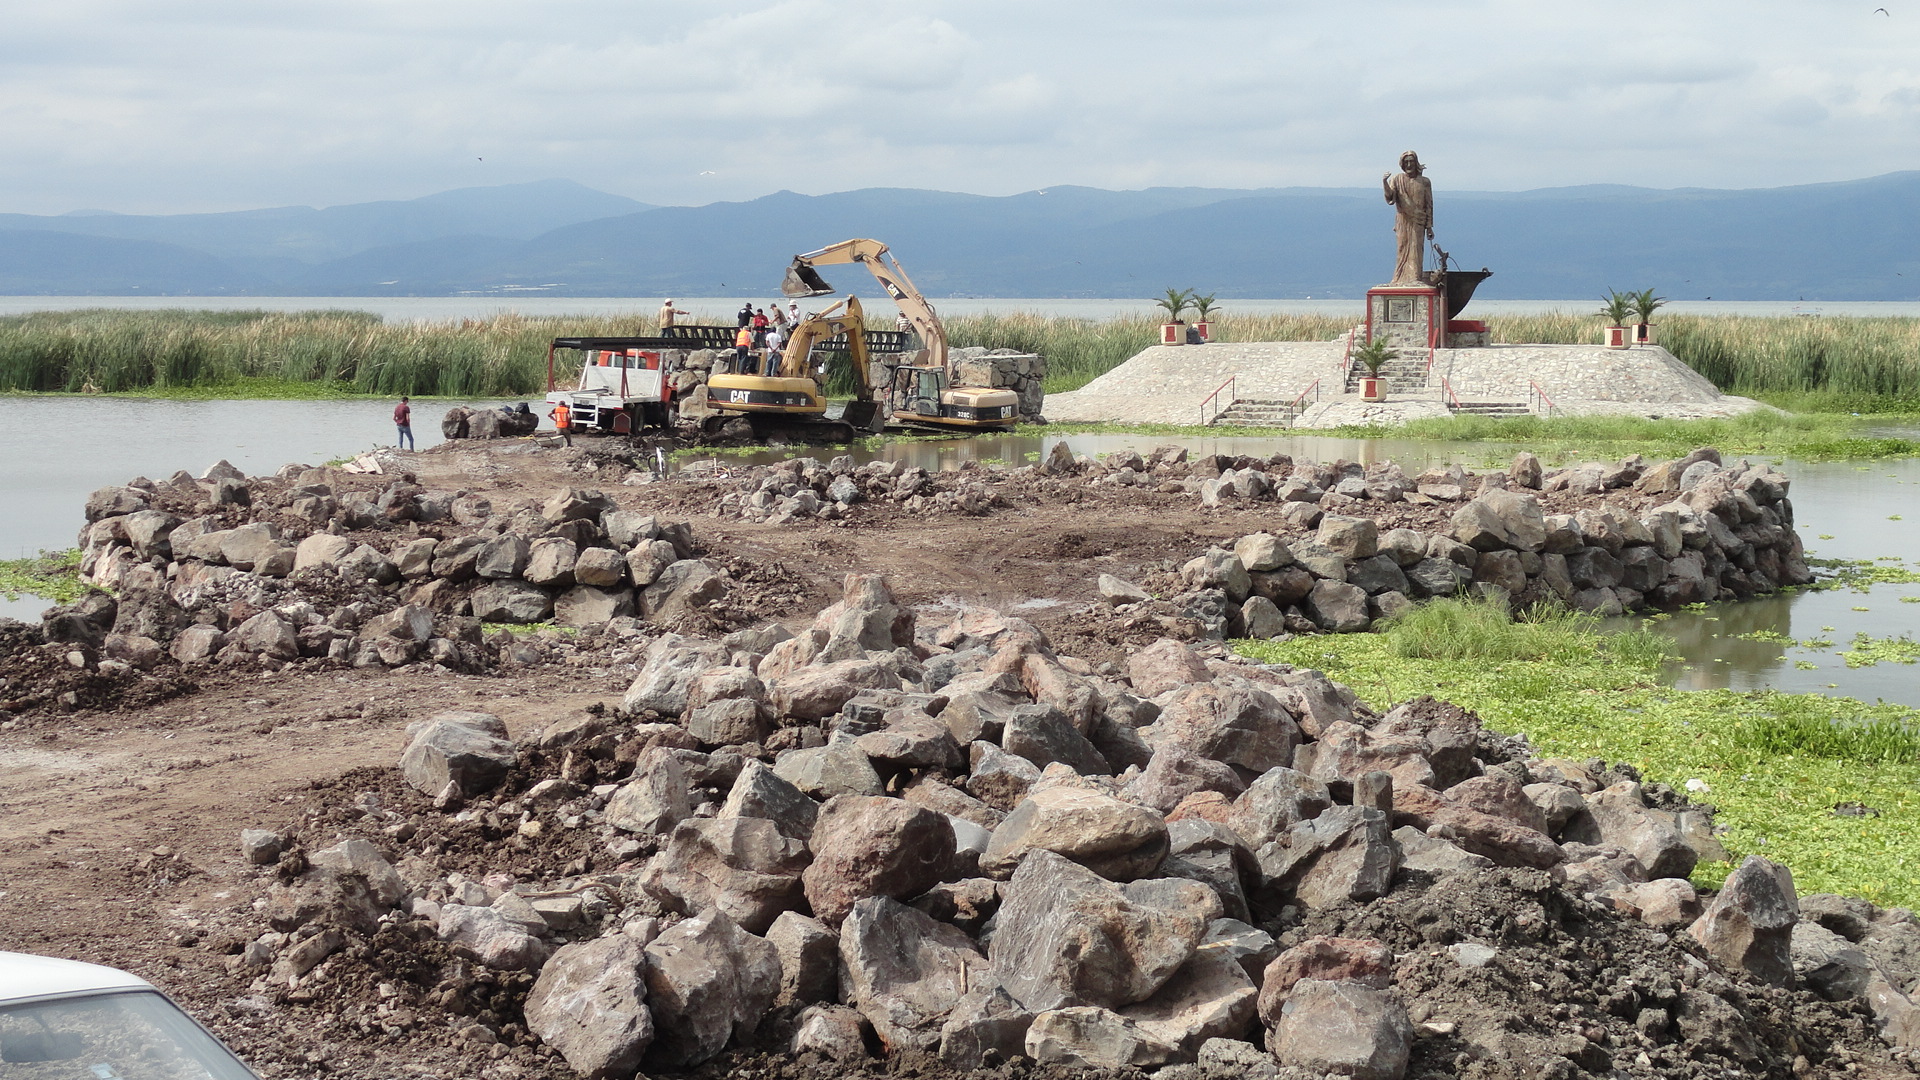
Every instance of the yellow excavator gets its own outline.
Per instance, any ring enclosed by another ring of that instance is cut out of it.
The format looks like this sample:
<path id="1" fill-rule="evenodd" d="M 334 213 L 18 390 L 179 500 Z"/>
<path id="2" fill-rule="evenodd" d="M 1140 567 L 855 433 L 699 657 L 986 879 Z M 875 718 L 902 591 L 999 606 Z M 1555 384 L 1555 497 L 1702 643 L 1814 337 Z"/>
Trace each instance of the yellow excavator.
<path id="1" fill-rule="evenodd" d="M 933 307 L 915 287 L 885 244 L 871 239 L 852 239 L 794 257 L 782 284 L 783 295 L 797 298 L 823 295 L 834 291 L 818 274 L 816 266 L 855 263 L 865 266 L 904 314 L 922 343 L 918 350 L 903 351 L 897 363 L 882 362 L 884 383 L 871 372 L 865 358 L 856 357 L 856 369 L 868 387 L 866 396 L 875 397 L 886 422 L 902 426 L 956 430 L 1005 430 L 1018 422 L 1019 398 L 1010 390 L 958 385 L 950 364 L 945 330 Z M 848 333 L 849 345 L 859 334 Z"/>
<path id="2" fill-rule="evenodd" d="M 772 371 L 732 371 L 708 377 L 709 402 L 718 414 L 707 422 L 715 431 L 734 417 L 745 416 L 759 438 L 779 433 L 845 442 L 860 434 L 880 431 L 879 408 L 869 385 L 869 360 L 863 311 L 857 297 L 849 296 L 823 312 L 810 315 L 795 328 Z M 815 366 L 815 349 L 843 336 L 855 375 L 856 399 L 848 403 L 839 420 L 828 420 L 824 364 Z"/>

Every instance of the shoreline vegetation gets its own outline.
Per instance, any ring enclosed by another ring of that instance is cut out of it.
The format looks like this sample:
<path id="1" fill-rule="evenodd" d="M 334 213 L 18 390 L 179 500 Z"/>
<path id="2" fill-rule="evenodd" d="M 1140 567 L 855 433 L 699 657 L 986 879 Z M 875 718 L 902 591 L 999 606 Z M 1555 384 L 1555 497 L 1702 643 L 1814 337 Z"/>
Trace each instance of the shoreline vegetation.
<path id="1" fill-rule="evenodd" d="M 0 391 L 123 393 L 155 389 L 172 395 L 254 382 L 311 384 L 315 392 L 456 397 L 531 393 L 544 384 L 546 344 L 556 336 L 649 334 L 656 331 L 652 315 L 533 317 L 510 314 L 481 319 L 387 324 L 373 313 L 348 310 L 294 312 L 179 310 L 141 311 L 99 308 L 0 317 Z M 1672 316 L 1658 320 L 1660 343 L 1726 392 L 1788 403 L 1804 411 L 1920 412 L 1920 317 Z M 946 321 L 952 344 L 1037 352 L 1049 360 L 1048 393 L 1074 391 L 1157 341 L 1159 317 L 1144 313 L 1094 320 L 1017 313 L 957 316 Z M 1215 341 L 1331 340 L 1351 327 L 1361 315 L 1235 315 L 1229 310 L 1210 321 Z M 1597 316 L 1556 313 L 1487 318 L 1496 343 L 1595 344 L 1602 330 Z M 891 330 L 891 319 L 874 318 L 870 325 Z"/>
<path id="2" fill-rule="evenodd" d="M 1379 710 L 1425 693 L 1477 712 L 1490 730 L 1525 735 L 1542 755 L 1634 763 L 1649 783 L 1660 782 L 1716 806 L 1729 861 L 1700 863 L 1692 878 L 1702 887 L 1716 888 L 1744 855 L 1759 854 L 1792 867 L 1798 889 L 1866 896 L 1879 904 L 1920 905 L 1920 875 L 1908 855 L 1920 834 L 1920 710 L 1815 694 L 1674 689 L 1662 680 L 1663 644 L 1644 627 L 1609 633 L 1590 617 L 1561 611 L 1531 611 L 1516 620 L 1497 607 L 1468 601 L 1444 600 L 1424 604 L 1373 633 L 1303 637 L 1283 642 L 1235 641 L 1236 650 L 1251 657 L 1320 669 Z"/>

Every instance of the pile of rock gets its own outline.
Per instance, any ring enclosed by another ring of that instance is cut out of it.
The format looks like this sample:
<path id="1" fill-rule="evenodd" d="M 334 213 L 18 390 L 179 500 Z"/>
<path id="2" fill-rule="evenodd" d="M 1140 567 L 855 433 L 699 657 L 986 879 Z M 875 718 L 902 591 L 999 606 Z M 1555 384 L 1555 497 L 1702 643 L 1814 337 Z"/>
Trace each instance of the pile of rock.
<path id="1" fill-rule="evenodd" d="M 774 465 L 746 469 L 737 477 L 738 490 L 722 495 L 715 511 L 722 516 L 779 524 L 812 519 L 829 521 L 844 519 L 853 504 L 875 500 L 895 501 L 912 513 L 947 512 L 980 515 L 1001 502 L 988 485 L 967 474 L 940 474 L 938 478 L 904 461 L 876 461 L 855 467 L 851 456 L 839 454 L 824 464 L 811 457 L 792 458 Z"/>
<path id="2" fill-rule="evenodd" d="M 540 418 L 525 402 L 512 406 L 484 407 L 454 406 L 443 415 L 441 423 L 443 437 L 450 440 L 510 438 L 531 435 L 538 429 Z"/>
<path id="3" fill-rule="evenodd" d="M 488 715 L 446 714 L 416 726 L 401 769 L 440 816 L 369 813 L 364 828 L 401 856 L 388 868 L 339 845 L 295 865 L 268 904 L 275 926 L 235 962 L 265 973 L 259 989 L 311 994 L 369 925 L 444 942 L 469 962 L 539 975 L 523 1003 L 527 1029 L 587 1077 L 687 1068 L 778 1031 L 794 1051 L 863 1059 L 870 1037 L 889 1052 L 931 1051 L 960 1069 L 1026 1058 L 1054 1065 L 1149 1068 L 1190 1063 L 1251 1073 L 1399 1078 L 1413 1061 L 1483 1060 L 1495 1075 L 1573 1075 L 1580 1068 L 1670 1075 L 1693 1064 L 1782 1072 L 1796 1055 L 1828 1052 L 1758 1019 L 1753 999 L 1803 978 L 1823 995 L 1864 999 L 1897 1044 L 1907 1045 L 1920 925 L 1834 898 L 1807 898 L 1819 928 L 1805 931 L 1786 870 L 1752 857 L 1704 907 L 1686 878 L 1700 858 L 1724 859 L 1707 811 L 1621 767 L 1534 756 L 1524 741 L 1486 733 L 1472 714 L 1422 698 L 1378 716 L 1318 673 L 1208 656 L 1168 639 L 1103 672 L 1056 652 L 1036 627 L 981 609 L 921 625 L 877 577 L 849 575 L 844 596 L 797 636 L 772 628 L 715 641 L 663 636 L 624 698 L 622 723 L 596 714 L 562 720 L 517 747 Z M 570 862 L 533 879 L 447 877 L 432 860 L 461 822 L 517 852 L 549 844 Z M 1550 976 L 1562 1001 L 1588 1001 L 1571 1038 L 1539 1010 L 1485 1021 L 1464 985 L 1511 990 Z M 1778 1007 L 1818 1011 L 1814 995 L 1795 992 Z"/>
<path id="4" fill-rule="evenodd" d="M 1047 363 L 1041 355 L 1008 349 L 988 349 L 981 347 L 963 347 L 950 350 L 955 385 L 1013 390 L 1020 398 L 1019 411 L 1023 418 L 1033 419 L 1042 417 L 1045 398 L 1043 385 L 1047 372 Z"/>
<path id="5" fill-rule="evenodd" d="M 1452 513 L 1446 533 L 1429 533 L 1403 528 L 1381 531 L 1371 517 L 1324 512 L 1331 495 L 1297 474 L 1281 488 L 1281 515 L 1292 525 L 1317 531 L 1291 543 L 1265 531 L 1241 537 L 1230 550 L 1216 546 L 1185 564 L 1165 615 L 1197 621 L 1206 637 L 1268 638 L 1291 632 L 1358 632 L 1425 599 L 1466 594 L 1497 599 L 1517 610 L 1545 601 L 1600 615 L 1670 608 L 1717 599 L 1739 599 L 1813 581 L 1793 519 L 1787 478 L 1763 465 L 1726 468 L 1705 457 L 1665 463 L 1636 476 L 1637 492 L 1678 496 L 1638 514 L 1608 502 L 1567 514 L 1546 514 L 1532 492 L 1489 483 Z M 1115 607 L 1155 609 L 1151 595 L 1133 584 L 1104 575 L 1099 591 Z M 1408 495 L 1391 476 L 1350 477 L 1335 484 Z M 1252 471 L 1206 483 L 1257 487 Z"/>
<path id="6" fill-rule="evenodd" d="M 169 658 L 182 664 L 330 659 L 360 666 L 428 661 L 468 670 L 490 666 L 508 642 L 483 643 L 482 623 L 557 623 L 575 628 L 638 618 L 669 625 L 726 595 L 726 573 L 700 558 L 688 527 L 620 509 L 600 491 L 565 488 L 544 501 L 499 512 L 481 495 L 425 490 L 407 478 L 372 478 L 377 490 L 336 489 L 352 479 L 332 470 L 291 466 L 278 477 L 248 479 L 223 461 L 200 480 L 181 474 L 160 484 L 142 479 L 93 493 L 80 539 L 83 575 L 91 583 L 113 591 L 49 613 L 41 627 L 46 641 L 82 645 L 104 659 L 147 669 Z"/>

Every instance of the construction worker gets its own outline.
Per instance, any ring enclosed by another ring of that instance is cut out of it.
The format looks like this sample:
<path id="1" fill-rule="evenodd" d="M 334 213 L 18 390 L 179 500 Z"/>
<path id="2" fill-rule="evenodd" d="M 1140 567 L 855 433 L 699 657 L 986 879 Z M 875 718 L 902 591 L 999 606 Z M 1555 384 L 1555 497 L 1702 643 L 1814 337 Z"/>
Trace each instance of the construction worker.
<path id="1" fill-rule="evenodd" d="M 571 447 L 571 422 L 570 415 L 571 411 L 568 405 L 563 401 L 557 403 L 548 415 L 554 422 L 556 430 L 562 437 L 566 446 Z"/>
<path id="2" fill-rule="evenodd" d="M 659 326 L 662 330 L 675 326 L 677 317 L 690 315 L 690 312 L 675 308 L 675 300 L 667 297 L 660 310 L 658 322 Z"/>
<path id="3" fill-rule="evenodd" d="M 754 335 L 749 325 L 743 323 L 737 330 L 735 342 L 736 353 L 735 362 L 736 370 L 742 374 L 757 374 L 751 369 L 749 357 L 754 343 Z"/>

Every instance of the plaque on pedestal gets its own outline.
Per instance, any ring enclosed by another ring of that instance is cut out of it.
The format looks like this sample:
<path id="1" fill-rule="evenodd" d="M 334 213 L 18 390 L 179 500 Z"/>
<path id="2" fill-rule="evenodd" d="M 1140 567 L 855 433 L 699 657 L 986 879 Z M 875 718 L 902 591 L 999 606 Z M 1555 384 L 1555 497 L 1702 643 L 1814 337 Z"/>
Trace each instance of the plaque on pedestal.
<path id="1" fill-rule="evenodd" d="M 1421 353 L 1442 344 L 1445 312 L 1441 290 L 1437 286 L 1421 284 L 1375 286 L 1367 291 L 1368 340 L 1385 340 L 1403 355 Z"/>

